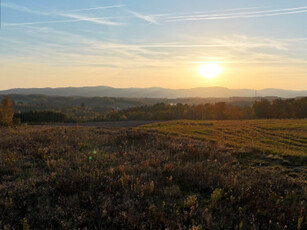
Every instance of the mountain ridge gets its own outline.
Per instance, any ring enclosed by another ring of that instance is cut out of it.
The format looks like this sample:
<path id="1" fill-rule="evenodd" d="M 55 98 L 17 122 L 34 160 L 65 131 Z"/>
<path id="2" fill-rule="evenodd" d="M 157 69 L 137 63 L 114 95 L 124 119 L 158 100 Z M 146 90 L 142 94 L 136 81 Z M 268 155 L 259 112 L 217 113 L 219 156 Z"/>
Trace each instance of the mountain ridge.
<path id="1" fill-rule="evenodd" d="M 61 96 L 69 96 L 92 97 L 116 97 L 139 98 L 167 98 L 172 99 L 176 98 L 197 97 L 201 98 L 206 97 L 256 97 L 254 96 L 263 97 L 273 96 L 287 98 L 303 97 L 307 96 L 307 90 L 290 90 L 274 88 L 267 88 L 259 90 L 251 89 L 231 89 L 223 87 L 199 87 L 187 89 L 173 89 L 158 87 L 138 88 L 134 87 L 124 88 L 117 88 L 106 86 L 86 86 L 84 87 L 61 87 L 53 88 L 49 87 L 43 88 L 16 88 L 0 91 L 0 95 L 18 94 L 29 95 L 36 95 Z"/>

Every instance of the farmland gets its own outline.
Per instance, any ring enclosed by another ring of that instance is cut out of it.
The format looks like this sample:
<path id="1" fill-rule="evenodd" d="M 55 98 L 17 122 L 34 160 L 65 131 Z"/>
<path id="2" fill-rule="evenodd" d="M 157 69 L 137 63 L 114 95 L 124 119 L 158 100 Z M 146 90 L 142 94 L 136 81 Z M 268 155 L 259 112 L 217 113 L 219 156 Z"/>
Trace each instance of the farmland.
<path id="1" fill-rule="evenodd" d="M 247 160 L 254 165 L 262 165 L 260 166 L 271 165 L 286 166 L 285 169 L 292 172 L 297 172 L 299 176 L 303 176 L 306 181 L 307 177 L 307 120 L 256 120 L 234 121 L 194 121 L 184 120 L 182 121 L 175 121 L 151 124 L 145 125 L 142 129 L 148 130 L 170 135 L 194 138 L 225 146 L 234 151 L 237 156 L 242 160 Z"/>
<path id="2" fill-rule="evenodd" d="M 285 155 L 307 156 L 307 120 L 248 120 L 244 121 L 176 121 L 151 124 L 145 126 L 145 129 L 150 130 L 157 130 L 163 133 L 172 134 L 191 137 L 219 143 L 234 147 L 248 147 L 271 151 L 278 154 Z"/>
<path id="3" fill-rule="evenodd" d="M 307 127 L 306 120 L 264 120 L 258 121 L 178 121 L 150 124 L 135 128 L 69 127 L 28 126 L 13 128 L 3 128 L 0 133 L 0 229 L 117 229 L 121 228 L 136 229 L 303 229 L 307 226 L 306 209 L 306 201 L 307 187 L 305 170 Z"/>

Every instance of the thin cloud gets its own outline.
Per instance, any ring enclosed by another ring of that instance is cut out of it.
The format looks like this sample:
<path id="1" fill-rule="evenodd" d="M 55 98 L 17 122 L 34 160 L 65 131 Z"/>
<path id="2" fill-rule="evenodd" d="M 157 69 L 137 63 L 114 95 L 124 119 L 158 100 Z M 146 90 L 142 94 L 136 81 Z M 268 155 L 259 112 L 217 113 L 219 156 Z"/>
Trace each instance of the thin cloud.
<path id="1" fill-rule="evenodd" d="M 301 7 L 282 9 L 269 10 L 255 11 L 245 11 L 237 13 L 219 14 L 194 14 L 186 16 L 180 16 L 168 17 L 171 19 L 190 18 L 203 17 L 214 17 L 214 16 L 218 17 L 227 16 L 246 15 L 257 14 L 272 13 L 289 11 L 306 10 L 307 8 L 307 6 L 303 6 L 305 7 Z M 227 12 L 227 10 L 223 11 L 219 11 L 222 12 Z M 235 9 L 231 10 L 228 11 L 234 11 Z M 251 8 L 246 8 L 249 9 L 253 9 Z M 245 9 L 243 8 L 242 8 L 240 9 Z M 237 10 L 239 10 L 238 8 Z"/>
<path id="2" fill-rule="evenodd" d="M 206 38 L 206 40 L 195 38 L 188 40 L 182 40 L 182 43 L 178 42 L 162 43 L 140 43 L 130 44 L 112 41 L 95 40 L 86 33 L 74 34 L 70 34 L 66 31 L 58 32 L 37 26 L 35 29 L 40 30 L 46 30 L 45 33 L 32 33 L 31 36 L 36 38 L 38 44 L 27 43 L 24 45 L 11 45 L 11 48 L 16 50 L 17 54 L 26 58 L 32 56 L 39 61 L 52 61 L 58 64 L 81 64 L 90 65 L 94 63 L 108 65 L 114 63 L 129 67 L 136 65 L 140 67 L 147 65 L 166 66 L 177 65 L 177 63 L 186 63 L 192 60 L 208 60 L 212 57 L 218 57 L 220 61 L 227 60 L 240 61 L 252 63 L 269 63 L 285 61 L 289 63 L 295 63 L 307 62 L 303 58 L 296 60 L 289 58 L 289 52 L 293 50 L 293 57 L 303 57 L 302 47 L 291 47 L 296 40 L 303 40 L 306 38 L 300 38 L 289 40 L 246 37 L 244 36 L 229 37 L 214 39 Z M 38 24 L 61 23 L 86 21 L 106 25 L 118 25 L 117 21 L 120 17 L 113 17 L 94 18 L 76 13 L 58 13 L 61 20 L 45 21 L 17 24 L 5 24 L 11 26 L 23 25 L 25 27 Z M 307 10 L 307 7 L 299 7 L 297 8 L 268 10 L 264 12 L 262 11 L 248 11 L 251 9 L 237 9 L 225 10 L 224 13 L 206 14 L 201 12 L 196 14 L 188 15 L 184 18 L 200 16 L 201 20 L 204 16 L 217 17 L 249 16 L 267 14 L 294 13 L 297 11 Z M 137 12 L 139 18 L 150 23 L 154 23 L 164 22 L 172 17 L 177 17 L 177 19 L 182 19 L 183 15 L 176 14 L 152 15 L 139 15 Z M 265 47 L 270 49 L 256 49 L 258 47 Z M 263 52 L 273 53 L 277 55 L 269 55 Z M 135 15 L 130 15 L 127 17 L 138 17 Z M 187 48 L 188 52 L 181 50 Z M 238 11 L 235 13 L 229 13 L 232 11 Z M 106 39 L 107 35 L 100 39 Z M 95 10 L 89 7 L 88 10 Z"/>
<path id="3" fill-rule="evenodd" d="M 82 9 L 78 9 L 66 11 L 64 11 L 68 13 L 71 12 L 75 12 L 90 11 L 95 10 L 108 9 L 117 8 L 121 8 L 125 6 L 126 5 L 120 4 L 122 5 L 115 5 L 107 6 L 103 6 L 91 8 Z"/>
<path id="4" fill-rule="evenodd" d="M 220 61 L 217 63 L 232 64 L 307 64 L 307 61 L 303 60 L 295 59 L 280 59 L 282 60 L 273 61 L 275 60 L 269 61 L 264 61 L 266 60 L 260 61 L 255 60 L 247 61 L 242 60 L 232 61 Z M 188 63 L 203 64 L 208 62 L 200 61 L 193 61 L 191 62 L 186 62 Z M 277 57 L 280 58 L 282 57 Z"/>
<path id="5" fill-rule="evenodd" d="M 53 20 L 51 21 L 40 21 L 25 23 L 3 23 L 3 27 L 10 27 L 21 26 L 32 25 L 49 24 L 65 23 L 74 22 L 79 22 L 82 20 Z"/>
<path id="6" fill-rule="evenodd" d="M 280 62 L 284 57 L 282 52 L 287 45 L 286 41 L 279 39 L 273 39 L 262 37 L 252 37 L 241 35 L 216 39 L 207 39 L 207 43 L 203 44 L 175 43 L 151 43 L 146 44 L 142 43 L 136 44 L 119 43 L 107 41 L 95 40 L 87 37 L 62 31 L 55 31 L 54 29 L 46 28 L 41 32 L 42 28 L 33 27 L 32 29 L 41 31 L 39 40 L 45 42 L 41 42 L 36 46 L 31 46 L 23 45 L 24 48 L 21 54 L 26 57 L 30 55 L 41 60 L 49 60 L 59 64 L 81 65 L 85 65 L 89 63 L 101 63 L 108 64 L 120 62 L 124 66 L 133 66 L 137 62 L 139 67 L 149 64 L 159 66 L 170 65 L 175 65 L 179 63 L 187 63 L 191 60 L 211 60 L 210 58 L 217 56 L 219 61 L 223 62 L 230 60 L 240 62 L 242 56 L 247 57 L 242 61 L 252 63 L 266 63 Z M 277 55 L 268 54 L 252 48 L 256 47 L 266 47 L 278 50 Z M 189 48 L 189 53 L 178 51 L 182 48 Z M 72 41 L 74 41 L 73 46 L 66 46 Z M 22 49 L 16 47 L 16 53 Z M 44 40 L 44 34 L 49 36 Z M 289 63 L 294 61 L 287 58 Z M 163 53 L 158 50 L 162 47 Z M 298 63 L 304 60 L 297 60 Z"/>
<path id="7" fill-rule="evenodd" d="M 136 51 L 140 50 L 144 51 L 144 49 L 182 49 L 189 48 L 193 49 L 204 48 L 217 48 L 221 47 L 238 48 L 249 48 L 266 47 L 278 50 L 286 50 L 287 44 L 290 42 L 303 41 L 307 39 L 305 38 L 279 39 L 270 39 L 262 37 L 251 37 L 239 35 L 229 37 L 214 39 L 207 39 L 207 42 L 202 44 L 200 43 L 182 43 L 178 42 L 160 43 L 143 43 L 133 44 L 112 42 L 112 41 L 105 42 L 93 40 L 83 36 L 53 29 L 49 28 L 35 27 L 24 25 L 28 30 L 28 31 L 32 30 L 36 31 L 45 32 L 48 38 L 52 35 L 59 36 L 53 40 L 63 39 L 67 38 L 69 41 L 73 40 L 78 41 L 83 44 L 85 41 L 86 47 L 93 47 L 94 50 L 101 49 L 117 49 L 136 50 Z"/>
<path id="8" fill-rule="evenodd" d="M 12 27 L 19 26 L 34 25 L 53 24 L 64 23 L 79 22 L 84 21 L 91 22 L 103 25 L 116 26 L 120 26 L 125 24 L 123 23 L 113 22 L 108 20 L 105 18 L 93 18 L 82 16 L 77 16 L 67 15 L 67 17 L 74 18 L 76 19 L 66 20 L 60 20 L 44 21 L 40 21 L 25 23 L 3 23 L 3 27 Z"/>
<path id="9" fill-rule="evenodd" d="M 202 14 L 200 15 L 211 13 L 210 15 L 212 15 L 212 13 L 220 13 L 233 12 L 247 10 L 251 10 L 265 8 L 263 7 L 247 7 L 245 8 L 236 8 L 221 10 L 204 11 L 199 11 L 186 13 L 174 14 L 167 14 L 171 16 L 168 18 L 175 18 L 188 16 L 193 15 Z"/>
<path id="10" fill-rule="evenodd" d="M 37 15 L 50 16 L 56 16 L 61 17 L 72 18 L 69 20 L 59 20 L 39 21 L 23 23 L 4 23 L 3 26 L 5 27 L 18 26 L 31 25 L 50 24 L 65 23 L 76 22 L 85 21 L 94 23 L 102 25 L 116 26 L 125 25 L 122 23 L 112 21 L 109 21 L 110 17 L 104 17 L 94 18 L 87 16 L 83 15 L 71 14 L 73 12 L 78 12 L 87 11 L 98 10 L 115 8 L 119 8 L 125 6 L 123 5 L 100 6 L 99 7 L 80 9 L 72 10 L 60 12 L 55 11 L 51 12 L 48 12 L 36 11 L 26 7 L 10 3 L 3 3 L 2 6 L 8 8 L 19 11 L 23 12 Z"/>
<path id="11" fill-rule="evenodd" d="M 275 16 L 288 15 L 302 13 L 306 13 L 307 11 L 307 10 L 304 10 L 300 11 L 287 12 L 281 13 L 268 14 L 258 15 L 247 15 L 237 16 L 215 17 L 199 18 L 195 18 L 183 20 L 176 20 L 179 21 L 191 21 L 208 20 L 217 20 L 232 19 L 247 18 L 251 18 L 268 17 Z"/>
<path id="12" fill-rule="evenodd" d="M 38 11 L 33 10 L 29 8 L 22 6 L 11 3 L 2 3 L 1 6 L 6 8 L 11 9 L 18 11 L 27 13 L 31 14 L 40 15 L 50 15 L 50 13 Z"/>
<path id="13" fill-rule="evenodd" d="M 263 17 L 274 16 L 285 15 L 303 13 L 307 12 L 307 6 L 303 6 L 303 7 L 290 8 L 284 9 L 268 10 L 260 11 L 252 11 L 235 13 L 223 14 L 197 14 L 185 16 L 177 16 L 169 17 L 165 20 L 168 22 L 192 21 L 209 20 L 220 20 L 227 19 L 246 18 L 250 18 Z"/>
<path id="14" fill-rule="evenodd" d="M 74 19 L 78 21 L 85 21 L 94 23 L 103 25 L 118 26 L 123 25 L 123 23 L 122 23 L 111 21 L 107 18 L 94 18 L 82 15 L 70 14 L 61 14 L 61 16 L 62 16 Z"/>
<path id="15" fill-rule="evenodd" d="M 77 9 L 69 10 L 61 12 L 57 11 L 49 12 L 45 12 L 33 10 L 24 6 L 18 5 L 11 3 L 2 3 L 1 6 L 4 7 L 15 10 L 27 13 L 35 14 L 40 15 L 47 15 L 63 13 L 78 12 L 86 11 L 99 10 L 117 8 L 121 8 L 125 6 L 126 5 L 121 4 L 119 5 L 101 6 L 90 8 Z"/>
<path id="16" fill-rule="evenodd" d="M 137 12 L 131 11 L 129 11 L 131 14 L 137 18 L 144 20 L 152 24 L 158 24 L 157 18 L 156 17 L 158 16 L 154 15 L 145 15 Z"/>

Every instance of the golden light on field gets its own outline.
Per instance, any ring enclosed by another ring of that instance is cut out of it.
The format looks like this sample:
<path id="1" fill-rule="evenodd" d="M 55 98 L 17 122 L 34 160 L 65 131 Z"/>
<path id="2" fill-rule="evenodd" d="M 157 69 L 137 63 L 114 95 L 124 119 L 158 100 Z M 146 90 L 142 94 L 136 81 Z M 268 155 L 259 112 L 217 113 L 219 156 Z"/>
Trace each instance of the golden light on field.
<path id="1" fill-rule="evenodd" d="M 214 78 L 218 76 L 222 73 L 223 70 L 221 66 L 219 66 L 219 64 L 214 62 L 210 62 L 202 66 L 198 69 L 199 73 L 205 78 L 210 79 Z"/>

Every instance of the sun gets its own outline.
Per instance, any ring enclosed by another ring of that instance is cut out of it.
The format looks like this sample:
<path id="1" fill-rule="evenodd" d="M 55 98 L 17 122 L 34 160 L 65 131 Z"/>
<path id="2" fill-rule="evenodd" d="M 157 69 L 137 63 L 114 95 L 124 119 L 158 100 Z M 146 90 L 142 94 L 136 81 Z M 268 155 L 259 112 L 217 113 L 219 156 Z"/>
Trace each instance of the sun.
<path id="1" fill-rule="evenodd" d="M 209 62 L 202 66 L 198 69 L 199 73 L 205 78 L 210 79 L 212 79 L 218 76 L 222 73 L 223 70 L 221 66 L 218 65 L 220 64 L 213 62 Z"/>

